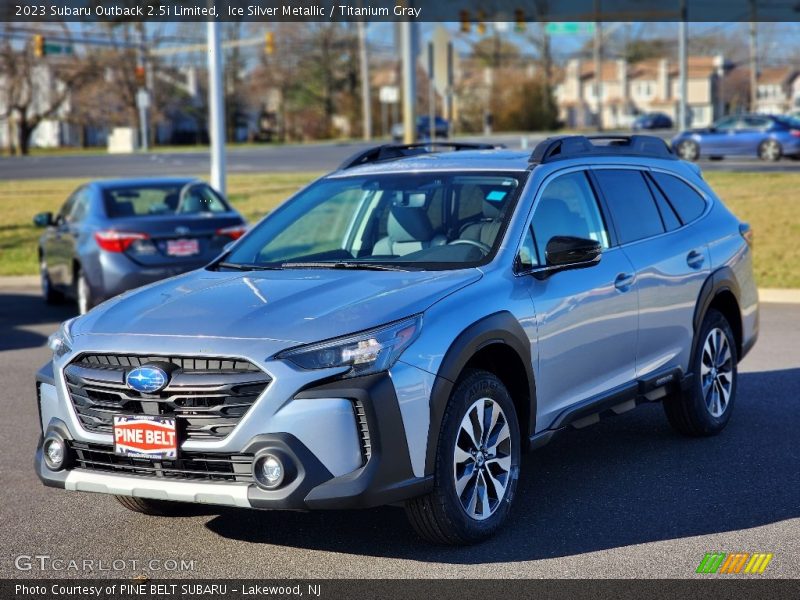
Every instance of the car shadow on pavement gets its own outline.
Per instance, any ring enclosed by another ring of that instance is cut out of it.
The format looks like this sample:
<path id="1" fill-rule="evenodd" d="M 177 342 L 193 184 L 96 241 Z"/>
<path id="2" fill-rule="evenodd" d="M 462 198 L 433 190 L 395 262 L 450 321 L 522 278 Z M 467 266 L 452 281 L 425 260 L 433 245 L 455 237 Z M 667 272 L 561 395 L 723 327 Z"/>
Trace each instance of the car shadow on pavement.
<path id="1" fill-rule="evenodd" d="M 1 291 L 0 296 L 0 351 L 14 350 L 41 346 L 46 343 L 48 335 L 57 329 L 59 323 L 65 320 L 77 315 L 77 307 L 72 303 L 66 303 L 55 305 L 47 305 L 40 296 L 9 291 Z M 31 330 L 31 328 L 52 323 L 52 328 L 46 334 Z"/>
<path id="2" fill-rule="evenodd" d="M 741 374 L 735 412 L 726 430 L 716 437 L 696 439 L 682 437 L 671 430 L 659 404 L 648 405 L 582 430 L 570 431 L 537 452 L 525 456 L 515 503 L 508 525 L 496 536 L 476 549 L 431 546 L 419 540 L 410 529 L 402 509 L 389 507 L 360 511 L 310 512 L 267 512 L 225 509 L 207 523 L 207 528 L 223 537 L 255 543 L 381 557 L 459 564 L 522 561 L 560 557 L 649 542 L 750 528 L 800 516 L 800 446 L 797 442 L 797 425 L 800 421 L 800 404 L 794 400 L 800 385 L 800 368 L 778 371 Z"/>

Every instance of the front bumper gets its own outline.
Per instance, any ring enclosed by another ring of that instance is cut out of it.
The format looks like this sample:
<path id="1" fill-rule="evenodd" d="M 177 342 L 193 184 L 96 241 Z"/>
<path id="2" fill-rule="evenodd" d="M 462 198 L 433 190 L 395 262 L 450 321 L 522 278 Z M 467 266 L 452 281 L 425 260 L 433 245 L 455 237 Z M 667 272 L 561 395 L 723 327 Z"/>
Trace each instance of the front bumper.
<path id="1" fill-rule="evenodd" d="M 38 400 L 44 430 L 36 451 L 35 468 L 40 480 L 47 486 L 68 490 L 248 508 L 297 510 L 359 508 L 395 503 L 428 492 L 432 487 L 432 476 L 414 476 L 401 410 L 391 377 L 388 373 L 310 386 L 296 393 L 292 401 L 305 402 L 335 398 L 358 401 L 363 408 L 369 434 L 370 454 L 361 467 L 336 477 L 297 436 L 287 432 L 266 433 L 253 436 L 236 453 L 255 457 L 265 453 L 278 454 L 289 467 L 290 476 L 279 489 L 268 490 L 254 483 L 186 480 L 155 476 L 132 475 L 104 470 L 74 467 L 78 463 L 76 451 L 71 449 L 65 469 L 57 471 L 49 469 L 43 458 L 42 442 L 47 435 L 57 435 L 69 444 L 77 439 L 64 420 L 50 416 L 48 405 L 56 394 L 56 383 L 50 362 L 37 375 Z"/>

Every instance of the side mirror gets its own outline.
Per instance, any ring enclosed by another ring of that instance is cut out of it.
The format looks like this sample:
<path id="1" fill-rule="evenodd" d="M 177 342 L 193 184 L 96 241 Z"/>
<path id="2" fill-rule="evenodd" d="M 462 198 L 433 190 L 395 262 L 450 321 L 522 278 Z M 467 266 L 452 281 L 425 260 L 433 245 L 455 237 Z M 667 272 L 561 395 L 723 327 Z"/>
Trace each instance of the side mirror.
<path id="1" fill-rule="evenodd" d="M 547 266 L 561 268 L 576 268 L 582 266 L 588 266 L 598 261 L 602 251 L 600 243 L 594 240 L 569 236 L 555 236 L 548 241 L 545 252 Z"/>
<path id="2" fill-rule="evenodd" d="M 53 214 L 50 212 L 43 212 L 35 215 L 33 219 L 34 226 L 42 228 L 52 226 L 54 223 L 53 218 Z"/>

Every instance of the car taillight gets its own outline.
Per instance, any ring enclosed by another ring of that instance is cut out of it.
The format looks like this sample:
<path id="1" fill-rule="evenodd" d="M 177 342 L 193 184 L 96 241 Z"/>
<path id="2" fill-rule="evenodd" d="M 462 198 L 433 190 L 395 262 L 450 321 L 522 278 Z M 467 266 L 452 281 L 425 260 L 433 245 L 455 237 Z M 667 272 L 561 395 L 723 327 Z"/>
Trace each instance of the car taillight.
<path id="1" fill-rule="evenodd" d="M 218 235 L 230 237 L 231 239 L 236 240 L 243 236 L 247 231 L 247 226 L 243 225 L 238 225 L 219 229 L 215 232 Z"/>
<path id="2" fill-rule="evenodd" d="M 754 235 L 753 231 L 749 223 L 741 223 L 739 227 L 739 231 L 741 235 L 749 246 L 753 246 L 753 241 Z"/>
<path id="3" fill-rule="evenodd" d="M 123 252 L 129 248 L 135 241 L 139 240 L 148 239 L 147 235 L 143 233 L 118 231 L 112 230 L 102 230 L 95 233 L 95 239 L 101 249 L 111 252 Z"/>
<path id="4" fill-rule="evenodd" d="M 789 132 L 791 136 L 796 137 L 800 137 L 800 130 L 796 129 L 791 129 Z"/>

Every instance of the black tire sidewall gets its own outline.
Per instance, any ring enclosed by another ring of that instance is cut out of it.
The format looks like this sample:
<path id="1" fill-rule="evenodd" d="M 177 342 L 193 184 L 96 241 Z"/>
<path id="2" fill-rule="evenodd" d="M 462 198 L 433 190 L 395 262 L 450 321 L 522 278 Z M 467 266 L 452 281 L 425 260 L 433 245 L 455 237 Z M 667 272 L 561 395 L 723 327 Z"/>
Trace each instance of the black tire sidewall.
<path id="1" fill-rule="evenodd" d="M 442 505 L 447 514 L 448 520 L 457 528 L 459 537 L 471 542 L 479 541 L 493 535 L 507 519 L 516 490 L 518 481 L 521 450 L 520 431 L 515 407 L 507 390 L 500 380 L 491 373 L 483 371 L 474 371 L 461 380 L 453 392 L 441 433 L 437 453 L 437 460 L 435 480 L 436 489 L 443 499 Z M 456 493 L 452 472 L 453 468 L 453 452 L 456 438 L 462 419 L 473 403 L 483 397 L 487 397 L 497 402 L 505 414 L 511 433 L 511 461 L 510 480 L 501 504 L 489 518 L 478 521 L 468 516 Z"/>
<path id="2" fill-rule="evenodd" d="M 695 343 L 693 358 L 692 371 L 695 375 L 691 388 L 690 400 L 692 404 L 692 410 L 704 432 L 713 433 L 721 431 L 727 424 L 730 419 L 734 407 L 738 385 L 738 354 L 735 338 L 729 323 L 721 313 L 712 309 L 705 316 Z M 709 332 L 716 328 L 722 330 L 727 339 L 732 356 L 733 369 L 732 374 L 732 384 L 729 402 L 723 414 L 718 417 L 713 416 L 709 411 L 706 405 L 702 389 L 701 367 L 703 347 Z"/>

